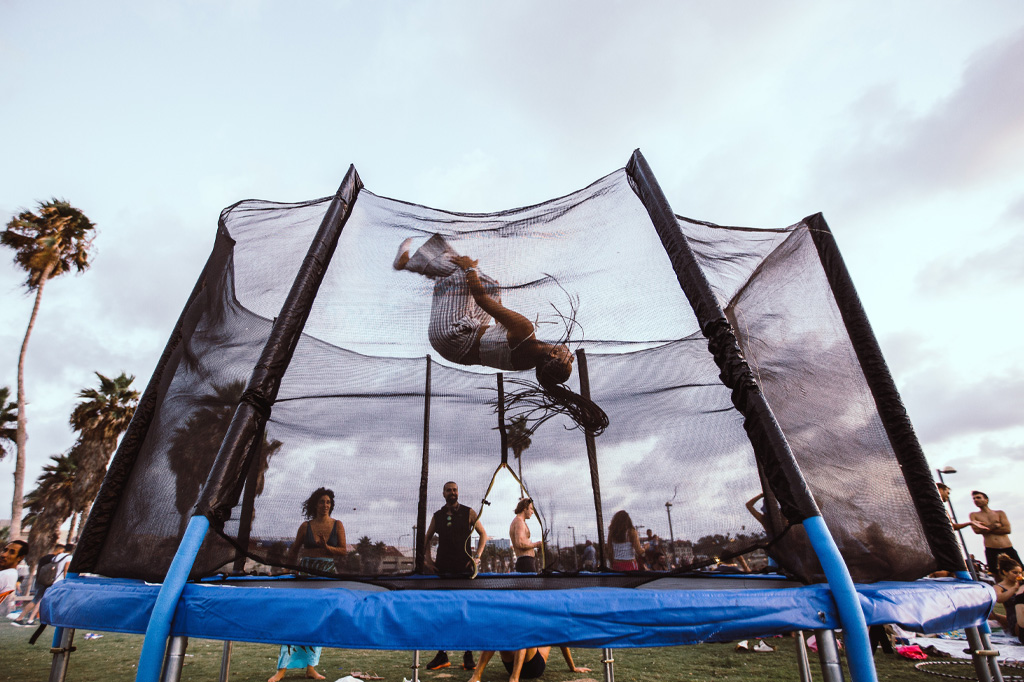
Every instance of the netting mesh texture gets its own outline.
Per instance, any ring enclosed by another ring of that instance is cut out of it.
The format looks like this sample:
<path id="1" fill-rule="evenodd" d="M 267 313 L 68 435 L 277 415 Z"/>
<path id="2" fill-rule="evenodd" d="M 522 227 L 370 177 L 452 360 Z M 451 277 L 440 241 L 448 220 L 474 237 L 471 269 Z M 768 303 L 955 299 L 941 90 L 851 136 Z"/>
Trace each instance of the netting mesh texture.
<path id="1" fill-rule="evenodd" d="M 581 559 L 568 548 L 599 539 L 598 514 L 584 434 L 563 416 L 553 418 L 532 434 L 527 448 L 507 456 L 524 489 L 504 470 L 484 504 L 483 499 L 503 457 L 496 403 L 498 372 L 485 367 L 456 365 L 441 358 L 427 340 L 434 282 L 391 266 L 399 243 L 411 236 L 417 244 L 438 233 L 500 283 L 502 303 L 534 320 L 539 338 L 554 341 L 565 331 L 561 316 L 573 311 L 578 326 L 569 346 L 586 351 L 591 395 L 609 416 L 610 426 L 595 442 L 604 531 L 616 510 L 626 509 L 640 529 L 661 536 L 680 569 L 714 564 L 717 558 L 746 554 L 754 568 L 765 545 L 783 570 L 810 582 L 822 578 L 799 527 L 792 533 L 771 503 L 753 502 L 763 520 L 747 508 L 764 490 L 752 448 L 658 236 L 622 170 L 574 194 L 536 206 L 493 214 L 456 214 L 379 197 L 364 189 L 358 195 L 279 390 L 248 485 L 255 504 L 247 520 L 239 501 L 222 533 L 265 566 L 281 567 L 302 520 L 301 505 L 313 490 L 325 485 L 337 494 L 333 516 L 344 524 L 350 552 L 333 566 L 337 575 L 380 576 L 413 572 L 418 510 L 425 504 L 427 517 L 444 504 L 440 489 L 449 479 L 459 484 L 461 501 L 477 509 L 492 541 L 483 569 L 503 572 L 509 565 L 505 540 L 519 494 L 532 496 L 539 516 L 534 539 L 546 533 L 545 570 L 574 573 Z M 775 231 L 728 228 L 678 219 L 788 440 L 821 510 L 857 580 L 920 577 L 934 566 L 905 486 L 803 223 Z M 228 424 L 309 245 L 331 201 L 327 199 L 296 205 L 246 201 L 224 210 L 204 289 L 186 313 L 182 339 L 159 388 L 158 407 L 106 533 L 95 571 L 110 576 L 162 579 L 204 485 Z M 193 576 L 230 570 L 239 554 L 230 542 L 212 533 L 200 553 Z M 533 373 L 506 371 L 503 379 L 531 379 Z M 580 392 L 578 368 L 567 385 Z M 428 437 L 423 415 L 429 402 Z"/>

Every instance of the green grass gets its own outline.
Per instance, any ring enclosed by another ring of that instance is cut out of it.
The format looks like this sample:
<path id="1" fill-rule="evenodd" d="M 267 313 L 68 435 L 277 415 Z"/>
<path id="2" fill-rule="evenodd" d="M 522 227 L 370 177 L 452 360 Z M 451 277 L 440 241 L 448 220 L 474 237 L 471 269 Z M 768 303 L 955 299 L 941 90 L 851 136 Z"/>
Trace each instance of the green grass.
<path id="1" fill-rule="evenodd" d="M 618 649 L 614 650 L 616 682 L 673 682 L 693 680 L 732 680 L 750 682 L 793 682 L 798 679 L 795 644 L 791 637 L 766 640 L 778 649 L 775 653 L 737 653 L 732 644 L 710 644 L 652 649 Z M 71 656 L 67 682 L 133 682 L 142 636 L 104 633 L 101 639 L 84 640 L 85 631 L 78 631 L 75 638 L 76 651 Z M 33 647 L 26 643 L 33 630 L 0 623 L 0 682 L 27 682 L 48 680 L 51 657 L 49 650 L 52 632 L 49 628 Z M 325 649 L 318 669 L 331 682 L 354 671 L 372 671 L 384 677 L 384 682 L 400 682 L 411 677 L 412 652 Z M 231 663 L 231 682 L 263 682 L 274 672 L 279 648 L 268 645 L 235 643 Z M 208 640 L 190 640 L 181 680 L 216 682 L 219 678 L 222 642 Z M 603 680 L 599 649 L 573 649 L 577 665 L 593 668 L 593 673 L 569 674 L 559 653 L 553 651 L 543 681 Z M 875 660 L 881 682 L 894 682 L 918 678 L 923 681 L 935 678 L 913 670 L 913 662 L 878 652 Z M 420 671 L 423 682 L 466 682 L 471 674 L 455 667 L 436 672 Z M 499 661 L 492 661 L 484 675 L 484 682 L 506 682 L 507 676 Z M 814 680 L 822 679 L 816 654 L 809 653 Z M 301 671 L 291 671 L 285 680 L 302 680 Z M 424 651 L 421 657 L 425 664 L 435 653 Z"/>

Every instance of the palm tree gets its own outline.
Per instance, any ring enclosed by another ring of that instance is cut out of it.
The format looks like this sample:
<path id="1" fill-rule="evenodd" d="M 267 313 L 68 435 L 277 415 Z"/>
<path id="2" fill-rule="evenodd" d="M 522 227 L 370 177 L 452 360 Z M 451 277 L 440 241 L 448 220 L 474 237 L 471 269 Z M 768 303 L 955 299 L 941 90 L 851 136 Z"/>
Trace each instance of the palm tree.
<path id="1" fill-rule="evenodd" d="M 73 512 L 75 499 L 72 492 L 76 476 L 76 466 L 69 455 L 52 455 L 50 463 L 45 466 L 36 483 L 36 488 L 25 497 L 26 506 L 29 512 L 24 518 L 24 525 L 30 529 L 28 540 L 31 552 L 27 558 L 28 567 L 34 568 L 38 559 L 50 550 L 57 538 L 60 526 Z"/>
<path id="2" fill-rule="evenodd" d="M 17 404 L 9 401 L 10 391 L 9 387 L 0 387 L 0 461 L 5 457 L 11 444 L 16 443 Z"/>
<path id="3" fill-rule="evenodd" d="M 63 200 L 52 199 L 38 204 L 38 213 L 26 210 L 11 219 L 0 236 L 0 243 L 15 250 L 14 262 L 28 273 L 24 285 L 29 292 L 35 291 L 35 300 L 19 355 L 17 382 L 16 456 L 10 537 L 20 539 L 26 454 L 27 424 L 25 409 L 24 369 L 27 346 L 38 312 L 44 287 L 48 280 L 66 273 L 74 269 L 83 273 L 89 266 L 89 252 L 95 233 L 95 226 L 81 211 Z"/>
<path id="4" fill-rule="evenodd" d="M 78 394 L 80 401 L 73 410 L 69 420 L 72 427 L 79 432 L 79 437 L 69 454 L 76 467 L 76 474 L 72 491 L 74 502 L 74 512 L 81 512 L 85 516 L 99 490 L 106 472 L 107 464 L 117 445 L 117 441 L 127 428 L 137 406 L 139 393 L 130 387 L 135 377 L 122 372 L 118 377 L 111 379 L 97 372 L 100 384 L 99 388 L 83 388 Z"/>
<path id="5" fill-rule="evenodd" d="M 207 470 L 202 465 L 211 463 L 221 445 L 245 388 L 245 382 L 239 380 L 212 386 L 212 394 L 199 397 L 184 423 L 173 432 L 170 441 L 170 469 L 176 478 L 175 491 L 175 505 L 181 517 L 181 528 L 183 532 L 206 478 Z M 254 493 L 257 497 L 263 492 L 265 476 L 271 457 L 284 445 L 280 440 L 269 440 L 265 435 L 259 453 L 257 479 Z"/>
<path id="6" fill-rule="evenodd" d="M 522 461 L 521 456 L 524 451 L 530 447 L 532 431 L 525 416 L 519 415 L 513 418 L 506 426 L 506 440 L 508 445 L 513 451 L 514 456 L 518 463 L 518 474 L 521 491 L 521 496 L 525 495 L 522 479 Z"/>

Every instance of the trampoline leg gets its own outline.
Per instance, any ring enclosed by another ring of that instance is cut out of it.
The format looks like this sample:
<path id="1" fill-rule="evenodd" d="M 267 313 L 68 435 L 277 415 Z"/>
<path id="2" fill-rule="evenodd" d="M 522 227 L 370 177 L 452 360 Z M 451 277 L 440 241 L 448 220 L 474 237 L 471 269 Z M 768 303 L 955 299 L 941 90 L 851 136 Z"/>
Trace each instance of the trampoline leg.
<path id="1" fill-rule="evenodd" d="M 223 645 L 221 667 L 220 678 L 220 682 L 227 682 L 230 674 L 230 665 L 233 643 L 230 641 L 225 641 Z"/>
<path id="2" fill-rule="evenodd" d="M 986 620 L 979 629 L 979 633 L 982 644 L 986 650 L 991 652 L 987 657 L 994 682 L 1004 682 L 998 662 L 998 652 L 994 650 L 990 642 L 989 635 L 991 631 Z"/>
<path id="3" fill-rule="evenodd" d="M 56 628 L 53 644 L 51 651 L 53 655 L 49 682 L 64 682 L 66 676 L 70 654 L 76 649 L 73 645 L 73 641 L 75 630 L 72 628 Z"/>
<path id="4" fill-rule="evenodd" d="M 161 682 L 179 682 L 181 677 L 183 662 L 189 639 L 185 636 L 176 636 L 171 638 L 168 648 L 161 677 Z"/>
<path id="5" fill-rule="evenodd" d="M 604 648 L 602 651 L 602 662 L 604 666 L 604 682 L 614 682 L 614 660 L 612 648 Z"/>
<path id="6" fill-rule="evenodd" d="M 797 650 L 798 667 L 800 678 L 800 682 L 813 682 L 807 652 L 805 636 L 803 630 L 795 631 L 795 638 Z"/>
<path id="7" fill-rule="evenodd" d="M 412 678 L 411 682 L 419 682 L 420 654 L 419 650 L 415 650 L 413 657 L 412 674 Z"/>
<path id="8" fill-rule="evenodd" d="M 990 651 L 982 635 L 977 627 L 969 627 L 965 629 L 977 677 L 980 682 L 993 682 L 992 670 L 989 665 L 989 657 Z M 994 662 L 995 657 L 994 655 L 991 657 Z"/>
<path id="9" fill-rule="evenodd" d="M 830 630 L 815 630 L 816 640 L 823 678 L 825 682 L 843 682 L 843 676 L 837 642 L 834 631 Z"/>

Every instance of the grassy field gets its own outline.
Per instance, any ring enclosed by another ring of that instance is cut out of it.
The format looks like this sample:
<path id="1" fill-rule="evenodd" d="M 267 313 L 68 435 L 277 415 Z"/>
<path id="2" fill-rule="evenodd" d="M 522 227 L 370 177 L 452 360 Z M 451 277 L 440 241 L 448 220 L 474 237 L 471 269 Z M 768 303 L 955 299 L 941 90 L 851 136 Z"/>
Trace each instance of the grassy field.
<path id="1" fill-rule="evenodd" d="M 765 641 L 778 649 L 773 653 L 735 652 L 733 644 L 713 644 L 655 649 L 618 649 L 614 651 L 616 682 L 677 682 L 681 680 L 730 680 L 750 682 L 792 682 L 798 679 L 795 644 L 792 638 L 773 638 Z M 86 640 L 81 630 L 75 636 L 76 651 L 71 657 L 67 682 L 133 682 L 142 636 L 104 633 L 102 638 Z M 33 630 L 0 623 L 0 682 L 28 682 L 48 680 L 51 657 L 49 651 L 52 632 L 48 629 L 34 647 L 26 643 Z M 318 669 L 331 682 L 354 671 L 373 672 L 384 677 L 384 682 L 401 682 L 412 677 L 410 652 L 325 649 Z M 233 650 L 230 680 L 261 682 L 273 674 L 279 648 L 268 645 L 236 643 Z M 206 640 L 190 640 L 181 680 L 214 682 L 219 679 L 222 642 Z M 576 664 L 594 669 L 586 674 L 568 673 L 559 653 L 553 652 L 543 679 L 550 682 L 602 682 L 600 650 L 574 649 Z M 915 670 L 911 661 L 878 652 L 874 657 L 881 682 L 939 679 Z M 467 682 L 470 672 L 451 668 L 436 672 L 420 671 L 423 682 Z M 499 661 L 493 661 L 485 673 L 483 682 L 505 682 L 507 676 Z M 815 680 L 822 679 L 816 653 L 809 654 Z M 302 680 L 302 671 L 291 671 L 285 680 Z M 424 664 L 434 652 L 422 652 Z M 462 659 L 455 651 L 452 660 Z M 965 669 L 957 674 L 971 674 Z"/>

